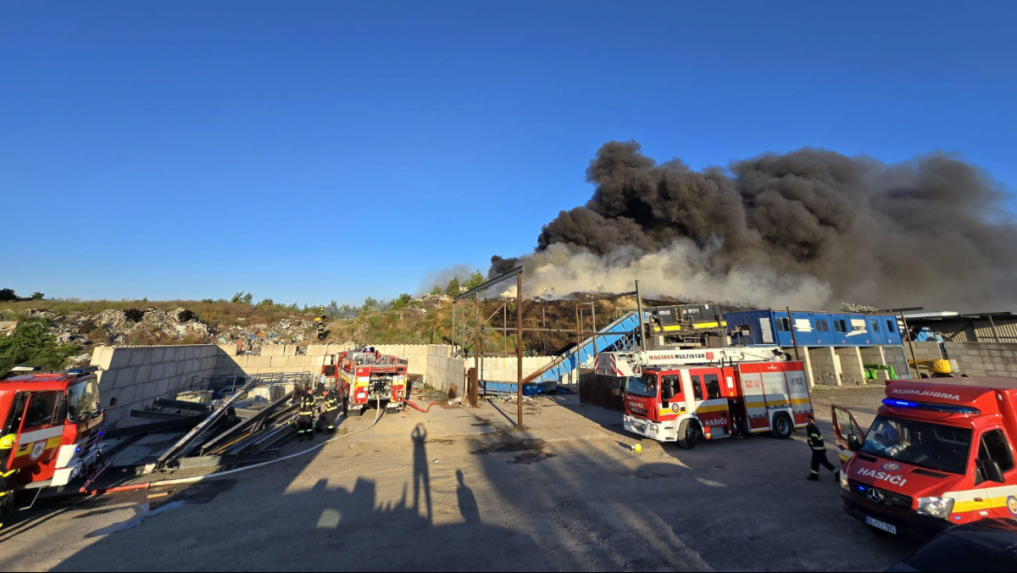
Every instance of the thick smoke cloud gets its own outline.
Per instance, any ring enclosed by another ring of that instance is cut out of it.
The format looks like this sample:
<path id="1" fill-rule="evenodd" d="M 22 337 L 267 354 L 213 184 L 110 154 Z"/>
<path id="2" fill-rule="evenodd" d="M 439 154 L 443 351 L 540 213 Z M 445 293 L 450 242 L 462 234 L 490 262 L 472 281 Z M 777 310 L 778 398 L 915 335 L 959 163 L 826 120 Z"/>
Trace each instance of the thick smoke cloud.
<path id="1" fill-rule="evenodd" d="M 492 274 L 522 262 L 527 266 L 527 290 L 533 294 L 631 290 L 632 280 L 639 278 L 651 294 L 763 305 L 828 306 L 847 301 L 882 307 L 909 306 L 956 310 L 1010 310 L 1017 301 L 1017 228 L 1002 207 L 1003 192 L 981 170 L 949 155 L 933 154 L 895 165 L 816 149 L 805 149 L 786 154 L 770 154 L 732 163 L 728 170 L 716 168 L 694 171 L 677 159 L 661 164 L 642 154 L 638 142 L 604 144 L 586 173 L 596 190 L 586 206 L 565 211 L 542 229 L 535 253 L 518 259 L 493 258 Z"/>

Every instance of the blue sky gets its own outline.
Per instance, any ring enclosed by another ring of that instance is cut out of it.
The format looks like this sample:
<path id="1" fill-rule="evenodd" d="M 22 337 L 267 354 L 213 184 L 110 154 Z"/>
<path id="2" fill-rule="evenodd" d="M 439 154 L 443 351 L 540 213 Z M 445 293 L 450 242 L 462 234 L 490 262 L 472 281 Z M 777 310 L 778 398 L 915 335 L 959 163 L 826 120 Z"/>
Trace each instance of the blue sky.
<path id="1" fill-rule="evenodd" d="M 810 145 L 897 162 L 935 149 L 955 152 L 984 168 L 1008 190 L 1017 189 L 1017 38 L 1017 2 L 542 2 L 188 1 L 3 2 L 0 6 L 0 207 L 5 223 L 0 259 L 0 287 L 78 298 L 227 298 L 239 289 L 287 303 L 352 302 L 416 290 L 426 275 L 457 263 L 485 269 L 492 254 L 517 255 L 532 250 L 542 224 L 591 196 L 584 169 L 605 141 L 637 139 L 658 160 L 680 157 L 696 168 Z"/>

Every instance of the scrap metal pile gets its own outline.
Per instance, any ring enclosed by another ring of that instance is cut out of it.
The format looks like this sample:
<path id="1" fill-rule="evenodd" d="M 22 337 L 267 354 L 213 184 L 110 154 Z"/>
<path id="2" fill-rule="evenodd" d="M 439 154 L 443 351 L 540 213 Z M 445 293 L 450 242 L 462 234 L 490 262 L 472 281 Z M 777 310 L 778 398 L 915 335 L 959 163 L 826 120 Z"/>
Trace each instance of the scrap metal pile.
<path id="1" fill-rule="evenodd" d="M 279 457 L 279 448 L 297 435 L 296 424 L 299 406 L 295 398 L 303 389 L 312 388 L 315 380 L 309 372 L 255 376 L 217 376 L 204 379 L 199 387 L 178 395 L 178 400 L 156 399 L 151 409 L 131 412 L 132 417 L 156 420 L 150 423 L 111 430 L 108 437 L 135 440 L 149 434 L 187 431 L 186 435 L 162 453 L 155 462 L 145 465 L 144 472 L 233 467 L 265 462 Z"/>

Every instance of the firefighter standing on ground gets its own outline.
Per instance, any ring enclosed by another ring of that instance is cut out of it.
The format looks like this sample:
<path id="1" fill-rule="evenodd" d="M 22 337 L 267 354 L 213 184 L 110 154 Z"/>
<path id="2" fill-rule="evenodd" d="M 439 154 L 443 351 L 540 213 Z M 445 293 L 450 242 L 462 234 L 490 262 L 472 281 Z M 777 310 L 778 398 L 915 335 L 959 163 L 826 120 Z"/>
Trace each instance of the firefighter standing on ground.
<path id="1" fill-rule="evenodd" d="M 811 472 L 808 478 L 809 481 L 819 481 L 819 469 L 821 465 L 834 473 L 834 478 L 839 479 L 839 471 L 828 461 L 824 439 L 822 434 L 815 422 L 814 417 L 809 416 L 807 430 L 808 438 L 808 443 L 812 451 L 811 468 Z"/>
<path id="2" fill-rule="evenodd" d="M 340 407 L 338 393 L 334 387 L 328 389 L 325 395 L 325 405 L 324 422 L 326 427 L 325 431 L 329 434 L 333 434 L 335 430 L 339 407 Z"/>
<path id="3" fill-rule="evenodd" d="M 314 398 L 309 389 L 301 388 L 299 398 L 299 407 L 297 423 L 298 437 L 298 441 L 313 440 L 314 402 Z"/>

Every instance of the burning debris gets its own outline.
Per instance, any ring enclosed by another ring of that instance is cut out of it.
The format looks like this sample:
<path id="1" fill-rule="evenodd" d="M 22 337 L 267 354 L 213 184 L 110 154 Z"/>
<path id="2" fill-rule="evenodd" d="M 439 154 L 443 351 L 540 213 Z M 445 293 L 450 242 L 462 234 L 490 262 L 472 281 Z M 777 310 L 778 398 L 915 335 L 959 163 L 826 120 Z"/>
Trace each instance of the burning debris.
<path id="1" fill-rule="evenodd" d="M 758 305 L 828 306 L 832 301 L 849 299 L 885 307 L 907 304 L 933 307 L 1012 306 L 1017 300 L 1010 286 L 1017 277 L 1017 228 L 1001 207 L 1003 192 L 981 170 L 952 156 L 936 153 L 897 165 L 815 149 L 765 155 L 731 164 L 730 169 L 710 168 L 696 172 L 677 159 L 660 164 L 641 153 L 638 142 L 604 144 L 586 173 L 596 190 L 587 205 L 563 212 L 541 230 L 536 251 L 520 259 L 492 258 L 492 274 L 522 263 L 527 267 L 527 290 L 540 293 L 554 286 L 559 291 L 630 291 L 632 278 L 640 278 L 646 295 L 677 294 L 694 299 L 742 301 Z"/>

